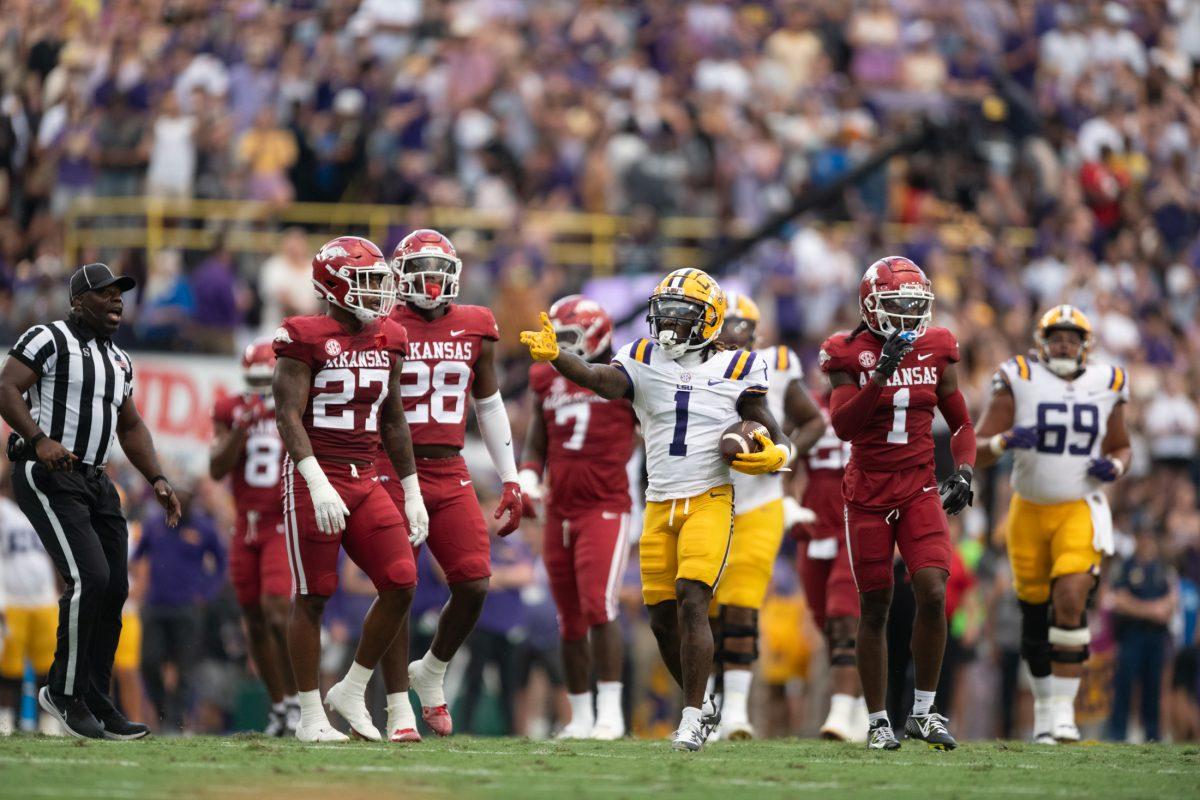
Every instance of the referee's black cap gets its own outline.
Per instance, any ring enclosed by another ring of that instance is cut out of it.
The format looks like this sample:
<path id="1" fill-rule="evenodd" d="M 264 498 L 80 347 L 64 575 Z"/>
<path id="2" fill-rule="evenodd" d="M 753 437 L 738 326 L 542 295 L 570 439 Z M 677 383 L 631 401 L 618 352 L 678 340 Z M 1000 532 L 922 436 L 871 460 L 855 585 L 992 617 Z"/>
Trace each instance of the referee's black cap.
<path id="1" fill-rule="evenodd" d="M 102 263 L 92 263 L 81 267 L 75 271 L 70 280 L 70 297 L 73 299 L 84 292 L 102 289 L 115 283 L 122 292 L 130 291 L 136 287 L 136 282 L 132 277 L 115 275 L 107 265 Z"/>

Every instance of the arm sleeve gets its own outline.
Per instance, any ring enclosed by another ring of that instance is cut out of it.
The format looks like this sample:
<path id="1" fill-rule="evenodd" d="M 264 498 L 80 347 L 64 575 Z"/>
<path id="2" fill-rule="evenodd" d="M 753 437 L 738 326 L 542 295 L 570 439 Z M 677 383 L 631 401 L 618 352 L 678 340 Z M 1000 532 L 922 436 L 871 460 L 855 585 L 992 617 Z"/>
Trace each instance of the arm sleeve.
<path id="1" fill-rule="evenodd" d="M 938 401 L 938 405 L 951 431 L 951 449 L 956 467 L 965 464 L 974 466 L 977 444 L 965 400 L 959 389 Z"/>
<path id="2" fill-rule="evenodd" d="M 480 432 L 490 457 L 503 483 L 512 483 L 517 481 L 517 471 L 513 447 L 510 421 L 501 394 L 497 391 L 493 396 L 475 400 L 475 406 Z"/>
<path id="3" fill-rule="evenodd" d="M 27 330 L 10 350 L 9 354 L 24 364 L 36 373 L 39 377 L 43 375 L 54 366 L 56 354 L 55 338 L 48 327 L 44 325 L 38 325 Z"/>
<path id="4" fill-rule="evenodd" d="M 882 387 L 872 380 L 868 380 L 866 384 L 860 389 L 851 384 L 842 385 L 833 389 L 829 403 L 831 423 L 837 436 L 844 441 L 850 441 L 863 430 L 882 392 Z"/>

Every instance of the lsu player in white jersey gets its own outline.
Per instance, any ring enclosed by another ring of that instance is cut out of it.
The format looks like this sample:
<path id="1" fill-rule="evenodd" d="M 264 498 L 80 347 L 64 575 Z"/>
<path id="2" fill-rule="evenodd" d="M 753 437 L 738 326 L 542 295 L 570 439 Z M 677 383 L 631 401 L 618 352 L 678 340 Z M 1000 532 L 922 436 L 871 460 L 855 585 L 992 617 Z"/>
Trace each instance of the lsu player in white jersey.
<path id="1" fill-rule="evenodd" d="M 0 495 L 0 628 L 4 633 L 0 647 L 0 736 L 14 733 L 27 661 L 32 667 L 39 687 L 46 684 L 49 670 L 55 654 L 59 595 L 55 570 L 35 530 L 15 502 L 7 496 Z M 56 721 L 44 714 L 42 732 L 58 732 Z"/>
<path id="2" fill-rule="evenodd" d="M 784 474 L 753 475 L 733 474 L 735 517 L 729 556 L 710 611 L 715 647 L 713 688 L 721 698 L 721 721 L 716 738 L 734 740 L 755 738 L 747 712 L 753 665 L 758 655 L 758 613 L 764 601 L 785 527 L 785 498 L 791 499 Z M 753 351 L 768 373 L 767 408 L 790 435 L 796 457 L 805 454 L 821 436 L 825 427 L 820 411 L 802 385 L 802 366 L 794 352 L 782 344 Z M 738 351 L 754 349 L 761 315 L 756 303 L 744 293 L 726 292 L 727 308 L 723 329 L 717 340 L 719 348 Z"/>
<path id="3" fill-rule="evenodd" d="M 751 475 L 778 472 L 791 460 L 791 446 L 767 406 L 767 367 L 756 353 L 744 350 L 720 350 L 715 346 L 726 312 L 726 298 L 715 280 L 697 268 L 671 272 L 651 293 L 647 318 L 651 335 L 623 347 L 609 364 L 593 364 L 559 349 L 552 323 L 543 313 L 541 330 L 520 334 L 535 360 L 550 362 L 564 377 L 606 398 L 630 398 L 644 435 L 648 478 L 647 501 L 639 550 L 644 599 L 663 660 L 684 693 L 685 708 L 672 745 L 677 750 L 699 750 L 720 720 L 713 703 L 705 701 L 705 687 L 713 662 L 713 640 L 707 617 L 714 589 L 724 569 L 732 536 L 733 490 L 730 467 L 721 457 L 719 443 L 725 428 L 742 418 L 764 425 L 770 435 L 760 435 L 761 452 L 738 455 L 732 468 Z"/>
<path id="4" fill-rule="evenodd" d="M 1101 557 L 1114 553 L 1111 512 L 1101 487 L 1122 476 L 1130 459 L 1130 442 L 1123 410 L 1130 396 L 1124 369 L 1088 361 L 1093 329 L 1085 314 L 1071 305 L 1059 305 L 1042 315 L 1035 334 L 1036 358 L 1017 356 L 1001 365 L 994 378 L 991 404 L 977 429 L 977 466 L 993 464 L 1007 451 L 1013 451 L 1012 483 L 1014 491 L 1007 521 L 1008 550 L 1022 616 L 1022 652 L 1033 676 L 1035 702 L 1034 741 L 1042 744 L 1080 740 L 1074 716 L 1074 704 L 1090 642 L 1085 610 L 1098 580 Z"/>

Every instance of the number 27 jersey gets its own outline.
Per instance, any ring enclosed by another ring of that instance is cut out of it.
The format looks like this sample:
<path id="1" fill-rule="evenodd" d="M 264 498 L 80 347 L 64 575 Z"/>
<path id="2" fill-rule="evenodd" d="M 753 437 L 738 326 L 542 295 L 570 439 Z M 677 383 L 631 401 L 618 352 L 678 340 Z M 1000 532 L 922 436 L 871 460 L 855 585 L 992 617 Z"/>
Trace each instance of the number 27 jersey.
<path id="1" fill-rule="evenodd" d="M 1080 376 L 1070 381 L 1060 378 L 1034 359 L 1018 356 L 1001 365 L 994 380 L 1008 386 L 1014 398 L 1014 427 L 1033 427 L 1041 429 L 1036 448 L 1013 451 L 1012 485 L 1017 494 L 1033 503 L 1052 504 L 1081 499 L 1097 489 L 1100 483 L 1087 476 L 1088 461 L 1099 456 L 1110 415 L 1117 405 L 1130 399 L 1124 369 L 1102 364 L 1089 364 Z"/>

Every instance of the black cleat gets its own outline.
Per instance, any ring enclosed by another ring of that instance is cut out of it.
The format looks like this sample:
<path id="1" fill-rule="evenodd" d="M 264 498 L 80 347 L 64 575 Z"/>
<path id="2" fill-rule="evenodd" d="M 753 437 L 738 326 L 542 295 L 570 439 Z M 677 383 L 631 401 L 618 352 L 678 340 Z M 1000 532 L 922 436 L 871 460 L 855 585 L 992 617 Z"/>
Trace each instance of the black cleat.
<path id="1" fill-rule="evenodd" d="M 910 715 L 905 726 L 905 732 L 908 737 L 925 741 L 931 749 L 942 750 L 952 750 L 957 747 L 957 743 L 946 727 L 947 718 L 937 713 L 935 708 L 931 708 L 929 714 L 923 715 Z"/>
<path id="2" fill-rule="evenodd" d="M 111 740 L 134 740 L 147 737 L 151 732 L 149 726 L 143 723 L 129 721 L 118 709 L 113 708 L 103 714 L 97 715 L 104 729 L 104 738 Z"/>
<path id="3" fill-rule="evenodd" d="M 880 719 L 871 723 L 868 735 L 867 748 L 871 750 L 899 750 L 901 745 L 888 721 Z"/>
<path id="4" fill-rule="evenodd" d="M 38 701 L 41 708 L 60 722 L 68 734 L 76 737 L 97 739 L 104 738 L 104 726 L 97 720 L 81 697 L 68 698 L 59 703 L 54 700 L 47 686 L 43 686 L 38 693 Z"/>

